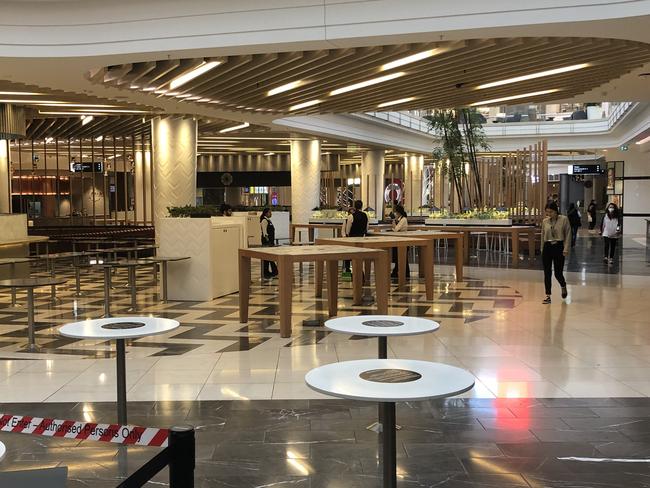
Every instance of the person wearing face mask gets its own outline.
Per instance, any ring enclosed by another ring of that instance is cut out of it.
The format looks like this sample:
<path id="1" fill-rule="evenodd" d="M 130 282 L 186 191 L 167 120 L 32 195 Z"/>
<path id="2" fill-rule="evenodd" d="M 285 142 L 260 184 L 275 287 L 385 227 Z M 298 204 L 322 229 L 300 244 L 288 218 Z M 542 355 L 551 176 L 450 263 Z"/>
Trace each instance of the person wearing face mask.
<path id="1" fill-rule="evenodd" d="M 556 203 L 552 201 L 546 204 L 545 211 L 546 217 L 542 222 L 542 240 L 543 244 L 542 253 L 542 257 L 545 281 L 545 290 L 546 296 L 542 303 L 547 304 L 551 304 L 551 292 L 552 276 L 553 272 L 561 288 L 561 294 L 562 298 L 566 298 L 568 294 L 566 286 L 566 281 L 564 277 L 563 272 L 565 257 L 569 255 L 571 244 L 572 232 L 568 217 L 559 214 L 558 207 Z"/>
<path id="2" fill-rule="evenodd" d="M 613 264 L 615 252 L 619 238 L 621 234 L 621 220 L 619 208 L 613 203 L 609 203 L 606 209 L 606 213 L 601 222 L 601 234 L 604 239 L 604 261 L 610 265 Z"/>
<path id="3" fill-rule="evenodd" d="M 393 209 L 394 217 L 391 227 L 393 232 L 408 231 L 408 224 L 406 212 L 403 206 L 399 204 L 396 204 Z M 390 277 L 394 278 L 398 276 L 398 256 L 397 249 L 393 248 L 392 259 L 395 265 Z M 407 279 L 410 275 L 410 268 L 407 258 L 406 263 L 406 273 Z"/>

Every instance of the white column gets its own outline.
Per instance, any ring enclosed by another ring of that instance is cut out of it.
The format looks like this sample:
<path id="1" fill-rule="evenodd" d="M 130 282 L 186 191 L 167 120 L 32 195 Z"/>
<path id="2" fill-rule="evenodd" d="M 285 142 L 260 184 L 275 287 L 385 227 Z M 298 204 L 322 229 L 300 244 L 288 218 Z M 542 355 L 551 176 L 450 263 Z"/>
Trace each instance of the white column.
<path id="1" fill-rule="evenodd" d="M 167 207 L 172 206 L 195 205 L 196 201 L 197 136 L 197 122 L 189 118 L 154 118 L 152 122 L 152 137 L 154 188 L 154 219 L 158 219 L 167 215 Z"/>
<path id="2" fill-rule="evenodd" d="M 11 194 L 10 171 L 8 141 L 0 139 L 0 213 L 11 213 Z"/>
<path id="3" fill-rule="evenodd" d="M 384 157 L 385 151 L 383 150 L 373 150 L 364 152 L 362 156 L 361 173 L 361 198 L 364 202 L 364 206 L 374 208 L 378 219 L 383 219 L 383 199 L 385 172 L 385 161 Z"/>
<path id="4" fill-rule="evenodd" d="M 312 209 L 319 206 L 320 200 L 321 154 L 320 140 L 291 140 L 291 206 L 292 222 L 297 223 L 307 223 L 312 213 Z"/>
<path id="5" fill-rule="evenodd" d="M 135 156 L 135 171 L 134 180 L 136 204 L 136 218 L 138 222 L 150 222 L 152 213 L 151 204 L 151 183 L 150 179 L 151 163 L 151 155 L 150 151 L 144 151 L 144 158 L 142 151 L 136 151 Z"/>
<path id="6" fill-rule="evenodd" d="M 424 164 L 424 156 L 421 155 L 407 154 L 404 159 L 405 171 L 404 185 L 405 199 L 405 209 L 409 215 L 419 215 L 419 208 L 422 204 L 422 175 Z"/>

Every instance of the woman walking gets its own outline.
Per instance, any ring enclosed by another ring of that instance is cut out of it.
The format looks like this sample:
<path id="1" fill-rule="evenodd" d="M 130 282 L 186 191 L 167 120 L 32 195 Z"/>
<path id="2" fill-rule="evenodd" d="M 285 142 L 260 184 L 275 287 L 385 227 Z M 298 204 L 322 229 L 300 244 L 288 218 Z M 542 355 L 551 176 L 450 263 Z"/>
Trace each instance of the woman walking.
<path id="1" fill-rule="evenodd" d="M 261 236 L 262 246 L 271 247 L 275 246 L 275 230 L 271 219 L 272 213 L 269 207 L 265 207 L 260 216 Z M 278 272 L 276 263 L 272 261 L 263 261 L 263 275 L 265 279 L 269 279 L 278 275 Z"/>
<path id="2" fill-rule="evenodd" d="M 575 247 L 576 240 L 577 238 L 578 230 L 581 225 L 581 216 L 579 211 L 575 204 L 571 203 L 567 212 L 567 217 L 569 221 L 571 228 L 572 233 L 571 242 L 571 247 Z"/>
<path id="3" fill-rule="evenodd" d="M 597 210 L 596 205 L 596 201 L 592 199 L 587 209 L 589 225 L 589 231 L 593 233 L 596 223 L 596 212 Z"/>
<path id="4" fill-rule="evenodd" d="M 569 255 L 572 233 L 568 218 L 559 214 L 558 207 L 555 202 L 548 202 L 545 208 L 546 217 L 542 223 L 542 240 L 543 244 L 542 253 L 542 257 L 544 272 L 546 297 L 542 303 L 547 304 L 551 304 L 551 293 L 552 275 L 554 272 L 555 277 L 560 285 L 562 298 L 566 298 L 568 294 L 566 286 L 566 281 L 564 277 L 563 272 L 565 257 Z"/>
<path id="5" fill-rule="evenodd" d="M 610 265 L 613 264 L 615 252 L 619 238 L 621 234 L 621 219 L 620 212 L 616 204 L 612 203 L 607 205 L 606 213 L 601 222 L 601 234 L 604 239 L 604 261 Z"/>

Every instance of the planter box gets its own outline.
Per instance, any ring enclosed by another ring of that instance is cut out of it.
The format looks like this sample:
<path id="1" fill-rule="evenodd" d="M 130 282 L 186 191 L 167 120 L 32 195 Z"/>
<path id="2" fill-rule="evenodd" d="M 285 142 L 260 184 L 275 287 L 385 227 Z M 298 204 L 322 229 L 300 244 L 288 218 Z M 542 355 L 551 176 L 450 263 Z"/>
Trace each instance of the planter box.
<path id="1" fill-rule="evenodd" d="M 452 218 L 448 219 L 438 218 L 429 218 L 424 220 L 426 225 L 471 226 L 512 226 L 512 219 L 456 219 Z"/>
<path id="2" fill-rule="evenodd" d="M 230 294 L 238 291 L 238 250 L 246 241 L 244 224 L 233 219 L 214 218 L 162 218 L 157 221 L 157 229 L 159 249 L 158 253 L 162 256 L 190 256 L 190 260 L 168 263 L 168 296 L 170 300 L 208 301 L 218 297 Z"/>

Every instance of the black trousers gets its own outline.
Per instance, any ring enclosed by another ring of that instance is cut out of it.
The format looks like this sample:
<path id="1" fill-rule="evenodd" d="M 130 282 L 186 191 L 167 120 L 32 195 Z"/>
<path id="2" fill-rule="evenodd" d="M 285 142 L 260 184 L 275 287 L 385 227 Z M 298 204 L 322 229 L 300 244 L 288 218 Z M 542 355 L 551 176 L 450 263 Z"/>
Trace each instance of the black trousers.
<path id="1" fill-rule="evenodd" d="M 604 237 L 604 256 L 607 257 L 614 259 L 613 258 L 615 254 L 616 246 L 617 248 L 618 239 L 614 238 Z"/>
<path id="2" fill-rule="evenodd" d="M 278 273 L 277 266 L 275 262 L 273 261 L 263 261 L 262 264 L 263 275 L 266 277 L 271 276 L 277 275 Z M 263 243 L 262 246 L 265 247 L 274 247 L 273 244 L 267 244 Z"/>
<path id="3" fill-rule="evenodd" d="M 393 277 L 398 275 L 398 252 L 397 248 L 393 248 L 392 251 L 392 261 L 395 265 L 393 269 L 392 273 Z M 406 273 L 407 279 L 410 275 L 410 268 L 408 260 L 408 249 L 407 247 L 406 266 Z"/>
<path id="4" fill-rule="evenodd" d="M 563 253 L 564 249 L 564 243 L 561 241 L 554 244 L 545 241 L 542 252 L 542 258 L 544 271 L 545 285 L 545 290 L 547 295 L 551 294 L 552 275 L 554 270 L 554 274 L 561 287 L 566 287 L 566 281 L 564 277 L 563 272 L 565 258 Z"/>

